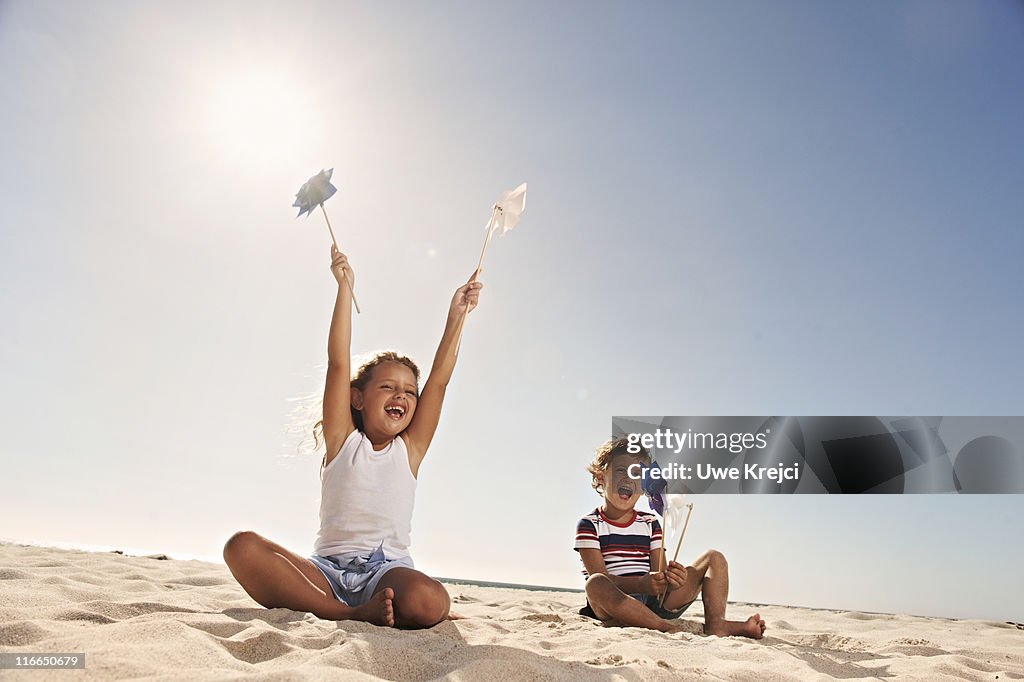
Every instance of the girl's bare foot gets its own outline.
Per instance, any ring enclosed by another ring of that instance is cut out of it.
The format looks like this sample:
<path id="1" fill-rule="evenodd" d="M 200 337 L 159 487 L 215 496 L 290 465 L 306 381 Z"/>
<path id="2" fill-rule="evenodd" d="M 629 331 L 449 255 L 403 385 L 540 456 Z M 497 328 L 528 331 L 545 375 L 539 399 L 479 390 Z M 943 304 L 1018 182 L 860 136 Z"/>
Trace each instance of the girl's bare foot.
<path id="1" fill-rule="evenodd" d="M 766 628 L 765 621 L 761 619 L 759 614 L 754 614 L 745 621 L 732 621 L 721 619 L 706 622 L 704 629 L 705 634 L 720 636 L 742 636 L 757 639 L 761 639 Z"/>
<path id="2" fill-rule="evenodd" d="M 356 608 L 354 619 L 366 621 L 379 626 L 394 627 L 394 618 L 393 603 L 394 591 L 389 587 L 374 594 L 367 603 Z"/>

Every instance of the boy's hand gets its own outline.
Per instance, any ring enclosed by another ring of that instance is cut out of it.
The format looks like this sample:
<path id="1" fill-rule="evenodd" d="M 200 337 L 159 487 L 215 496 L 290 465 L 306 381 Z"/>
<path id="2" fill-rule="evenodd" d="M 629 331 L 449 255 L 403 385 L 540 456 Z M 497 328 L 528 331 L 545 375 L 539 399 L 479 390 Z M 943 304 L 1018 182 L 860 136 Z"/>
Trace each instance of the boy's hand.
<path id="1" fill-rule="evenodd" d="M 658 595 L 664 593 L 667 585 L 666 577 L 664 572 L 652 572 L 644 576 L 641 586 L 643 594 Z"/>
<path id="2" fill-rule="evenodd" d="M 346 276 L 354 289 L 355 283 L 354 278 L 354 274 L 348 262 L 346 255 L 337 250 L 336 246 L 332 245 L 331 250 L 332 261 L 331 266 L 331 271 L 339 285 L 344 285 Z"/>
<path id="3" fill-rule="evenodd" d="M 675 590 L 682 588 L 685 584 L 688 578 L 687 567 L 674 561 L 670 561 L 666 573 L 666 579 L 670 589 Z"/>
<path id="4" fill-rule="evenodd" d="M 467 314 L 473 310 L 478 305 L 480 291 L 484 285 L 480 282 L 476 281 L 479 271 L 475 271 L 467 282 L 456 290 L 451 303 L 449 314 L 451 316 Z"/>

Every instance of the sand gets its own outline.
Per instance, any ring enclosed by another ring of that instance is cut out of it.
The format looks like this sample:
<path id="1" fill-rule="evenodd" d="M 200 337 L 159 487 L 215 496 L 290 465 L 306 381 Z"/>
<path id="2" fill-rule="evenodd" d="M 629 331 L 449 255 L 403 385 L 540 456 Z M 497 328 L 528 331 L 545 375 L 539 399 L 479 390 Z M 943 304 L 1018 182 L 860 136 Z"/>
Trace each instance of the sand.
<path id="1" fill-rule="evenodd" d="M 249 598 L 222 564 L 0 544 L 0 652 L 85 652 L 85 670 L 0 671 L 0 680 L 126 679 L 401 680 L 671 680 L 686 679 L 783 680 L 881 678 L 921 680 L 1024 680 L 1024 626 L 990 621 L 944 619 L 732 603 L 728 615 L 737 618 L 759 611 L 770 628 L 761 642 L 700 635 L 700 602 L 686 614 L 694 633 L 667 634 L 631 628 L 605 628 L 575 613 L 584 599 L 580 593 L 447 584 L 456 611 L 465 618 L 424 631 L 406 632 L 355 622 L 333 622 L 285 609 L 264 610 Z"/>

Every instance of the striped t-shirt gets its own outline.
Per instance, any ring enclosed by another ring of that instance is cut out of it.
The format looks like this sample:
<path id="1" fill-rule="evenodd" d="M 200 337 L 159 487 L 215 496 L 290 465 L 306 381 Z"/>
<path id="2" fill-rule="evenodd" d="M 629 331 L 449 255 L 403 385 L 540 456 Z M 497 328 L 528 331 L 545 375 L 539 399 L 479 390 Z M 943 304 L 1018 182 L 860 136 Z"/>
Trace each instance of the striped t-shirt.
<path id="1" fill-rule="evenodd" d="M 608 574 L 616 576 L 647 575 L 651 569 L 650 557 L 652 552 L 662 547 L 662 529 L 655 514 L 634 511 L 632 519 L 624 523 L 617 523 L 610 520 L 598 508 L 578 521 L 574 549 L 600 549 Z M 589 577 L 585 567 L 582 571 L 584 577 Z"/>

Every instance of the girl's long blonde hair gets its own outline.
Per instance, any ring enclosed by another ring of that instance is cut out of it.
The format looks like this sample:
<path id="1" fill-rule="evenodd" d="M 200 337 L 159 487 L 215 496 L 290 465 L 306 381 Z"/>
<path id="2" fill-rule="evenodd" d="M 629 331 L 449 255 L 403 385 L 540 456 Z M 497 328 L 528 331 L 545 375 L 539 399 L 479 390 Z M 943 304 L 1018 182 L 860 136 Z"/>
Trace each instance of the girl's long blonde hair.
<path id="1" fill-rule="evenodd" d="M 363 390 L 370 378 L 375 367 L 387 362 L 395 362 L 406 366 L 413 372 L 418 397 L 420 371 L 415 362 L 407 356 L 396 351 L 387 350 L 377 352 L 361 363 L 353 374 L 350 383 L 352 387 Z M 312 428 L 313 449 L 315 453 L 325 442 L 323 432 L 322 401 L 320 408 L 321 417 Z M 353 422 L 358 430 L 363 431 L 362 413 L 350 406 Z"/>

